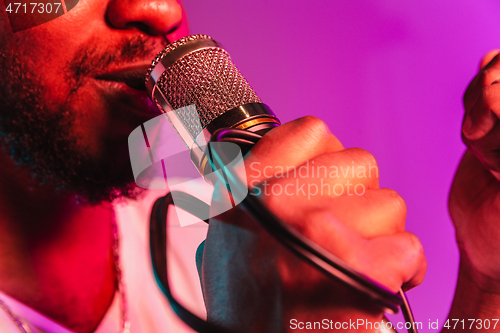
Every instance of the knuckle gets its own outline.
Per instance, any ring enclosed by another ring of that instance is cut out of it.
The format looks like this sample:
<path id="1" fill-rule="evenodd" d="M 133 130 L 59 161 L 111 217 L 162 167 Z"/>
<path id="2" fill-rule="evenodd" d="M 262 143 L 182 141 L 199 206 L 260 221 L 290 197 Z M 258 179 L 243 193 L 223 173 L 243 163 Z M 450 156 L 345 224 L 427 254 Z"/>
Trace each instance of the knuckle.
<path id="1" fill-rule="evenodd" d="M 308 127 L 313 129 L 317 128 L 318 129 L 328 128 L 325 122 L 321 119 L 317 117 L 309 115 L 308 115 L 297 119 L 296 121 L 302 126 Z"/>
<path id="2" fill-rule="evenodd" d="M 286 123 L 273 129 L 264 135 L 257 145 L 262 146 L 269 146 L 281 141 L 285 138 L 290 138 L 292 134 L 296 140 L 301 142 L 301 146 L 305 146 L 309 147 L 317 145 L 326 138 L 333 136 L 326 123 L 322 120 L 313 116 L 306 116 Z"/>
<path id="3" fill-rule="evenodd" d="M 414 234 L 409 232 L 405 232 L 405 235 L 407 247 L 406 250 L 407 258 L 414 261 L 420 261 L 423 259 L 425 259 L 425 255 L 423 246 L 418 237 Z"/>
<path id="4" fill-rule="evenodd" d="M 296 120 L 297 126 L 302 129 L 313 134 L 318 137 L 330 136 L 331 134 L 327 124 L 321 119 L 314 116 L 305 116 Z"/>
<path id="5" fill-rule="evenodd" d="M 368 167 L 378 168 L 378 164 L 376 159 L 373 154 L 361 148 L 351 148 L 347 149 L 350 150 L 354 159 L 361 165 Z"/>

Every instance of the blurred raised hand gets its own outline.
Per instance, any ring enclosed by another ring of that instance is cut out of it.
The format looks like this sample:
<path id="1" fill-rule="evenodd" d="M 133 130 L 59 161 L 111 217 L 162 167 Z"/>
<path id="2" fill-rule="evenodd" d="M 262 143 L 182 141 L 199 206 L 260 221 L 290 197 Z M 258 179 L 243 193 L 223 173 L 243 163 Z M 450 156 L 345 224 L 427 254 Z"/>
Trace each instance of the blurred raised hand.
<path id="1" fill-rule="evenodd" d="M 454 330 L 483 331 L 482 321 L 500 319 L 500 256 L 500 124 L 498 120 L 500 113 L 500 51 L 494 50 L 485 55 L 481 63 L 479 72 L 467 88 L 463 99 L 465 111 L 462 133 L 463 140 L 468 148 L 462 159 L 454 179 L 449 199 L 449 210 L 454 224 L 461 257 L 459 279 L 454 302 L 450 314 L 450 319 L 465 319 L 468 323 L 465 330 L 459 324 Z M 498 324 L 496 330 L 500 329 Z"/>

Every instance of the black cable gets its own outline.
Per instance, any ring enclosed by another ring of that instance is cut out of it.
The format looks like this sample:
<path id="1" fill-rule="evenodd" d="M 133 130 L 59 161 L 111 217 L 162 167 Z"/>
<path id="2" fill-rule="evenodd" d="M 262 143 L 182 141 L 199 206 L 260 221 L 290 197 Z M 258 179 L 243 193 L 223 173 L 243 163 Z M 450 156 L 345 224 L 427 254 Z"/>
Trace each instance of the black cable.
<path id="1" fill-rule="evenodd" d="M 368 296 L 375 302 L 394 313 L 401 307 L 406 320 L 413 324 L 414 319 L 404 294 L 400 289 L 399 294 L 395 294 L 368 277 L 359 273 L 342 260 L 305 237 L 292 227 L 280 220 L 252 193 L 248 194 L 248 189 L 228 166 L 231 161 L 225 156 L 223 151 L 216 151 L 212 146 L 208 145 L 208 157 L 213 169 L 219 180 L 223 182 L 234 197 L 242 198 L 241 203 L 259 224 L 285 246 L 332 278 L 339 279 L 354 289 Z M 182 192 L 174 191 L 156 201 L 152 210 L 150 227 L 151 251 L 155 276 L 160 287 L 175 311 L 183 321 L 196 331 L 205 333 L 229 333 L 229 331 L 208 322 L 198 317 L 182 306 L 171 294 L 168 281 L 166 247 L 167 249 L 167 215 L 169 206 L 174 204 L 200 218 L 208 216 L 209 205 L 190 195 Z M 222 129 L 215 132 L 212 137 L 212 142 L 230 142 L 247 146 L 255 144 L 262 136 L 258 134 L 242 130 L 232 129 Z M 416 329 L 408 331 L 416 333 Z"/>
<path id="2" fill-rule="evenodd" d="M 211 207 L 202 201 L 186 193 L 177 191 L 172 191 L 165 196 L 158 199 L 153 206 L 150 221 L 150 247 L 154 274 L 159 287 L 167 298 L 176 314 L 189 326 L 194 330 L 201 333 L 231 333 L 231 332 L 208 322 L 200 318 L 181 305 L 174 297 L 171 292 L 168 279 L 167 262 L 167 233 L 168 227 L 167 222 L 168 211 L 169 207 L 174 205 L 175 199 L 175 205 L 186 210 L 201 219 L 205 216 L 206 212 Z"/>

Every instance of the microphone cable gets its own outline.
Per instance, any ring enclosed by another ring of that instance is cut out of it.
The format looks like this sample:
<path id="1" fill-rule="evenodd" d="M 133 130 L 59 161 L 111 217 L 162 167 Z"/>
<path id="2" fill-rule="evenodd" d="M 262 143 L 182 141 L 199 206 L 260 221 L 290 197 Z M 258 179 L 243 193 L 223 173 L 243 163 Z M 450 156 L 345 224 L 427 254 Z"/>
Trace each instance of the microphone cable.
<path id="1" fill-rule="evenodd" d="M 409 333 L 417 333 L 417 327 L 408 301 L 404 292 L 400 289 L 398 293 L 394 293 L 370 278 L 358 272 L 341 259 L 313 242 L 304 236 L 294 228 L 280 220 L 252 193 L 247 193 L 250 189 L 235 175 L 224 152 L 213 149 L 212 145 L 208 143 L 207 158 L 219 180 L 224 183 L 233 196 L 245 197 L 240 203 L 260 225 L 276 239 L 299 257 L 318 269 L 328 276 L 341 281 L 355 290 L 364 294 L 376 304 L 382 307 L 388 312 L 397 313 L 400 306 L 406 322 L 405 327 Z M 168 211 L 171 206 L 176 206 L 199 218 L 208 224 L 208 219 L 204 219 L 208 214 L 210 206 L 201 200 L 181 191 L 172 191 L 157 200 L 152 209 L 150 220 L 150 246 L 153 270 L 157 283 L 178 316 L 189 326 L 194 330 L 201 333 L 235 333 L 198 317 L 187 309 L 172 295 L 168 279 L 167 260 L 167 251 Z M 248 151 L 263 135 L 243 130 L 231 128 L 223 128 L 214 132 L 210 142 L 226 142 L 236 144 Z M 396 332 L 391 323 L 384 317 L 383 321 L 386 325 L 390 324 L 388 332 Z M 229 183 L 238 185 L 229 187 L 228 179 L 232 179 Z M 406 323 L 411 323 L 409 328 Z"/>

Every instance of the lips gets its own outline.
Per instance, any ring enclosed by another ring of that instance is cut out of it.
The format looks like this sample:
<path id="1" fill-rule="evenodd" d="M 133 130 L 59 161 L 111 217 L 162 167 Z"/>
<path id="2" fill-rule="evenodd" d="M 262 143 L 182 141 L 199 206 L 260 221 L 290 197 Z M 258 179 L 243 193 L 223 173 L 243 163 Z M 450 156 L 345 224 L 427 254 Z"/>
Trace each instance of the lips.
<path id="1" fill-rule="evenodd" d="M 120 69 L 97 75 L 96 79 L 105 81 L 116 82 L 120 82 L 125 83 L 129 87 L 133 89 L 142 91 L 146 92 L 145 81 L 145 76 L 147 71 L 149 67 L 149 64 L 145 65 L 141 65 Z"/>
<path id="2" fill-rule="evenodd" d="M 150 63 L 124 67 L 118 69 L 108 70 L 104 73 L 99 73 L 93 76 L 99 90 L 99 94 L 108 105 L 112 113 L 119 113 L 120 118 L 127 117 L 130 112 L 147 117 L 141 119 L 146 120 L 161 113 L 148 96 L 145 85 L 145 76 Z"/>

